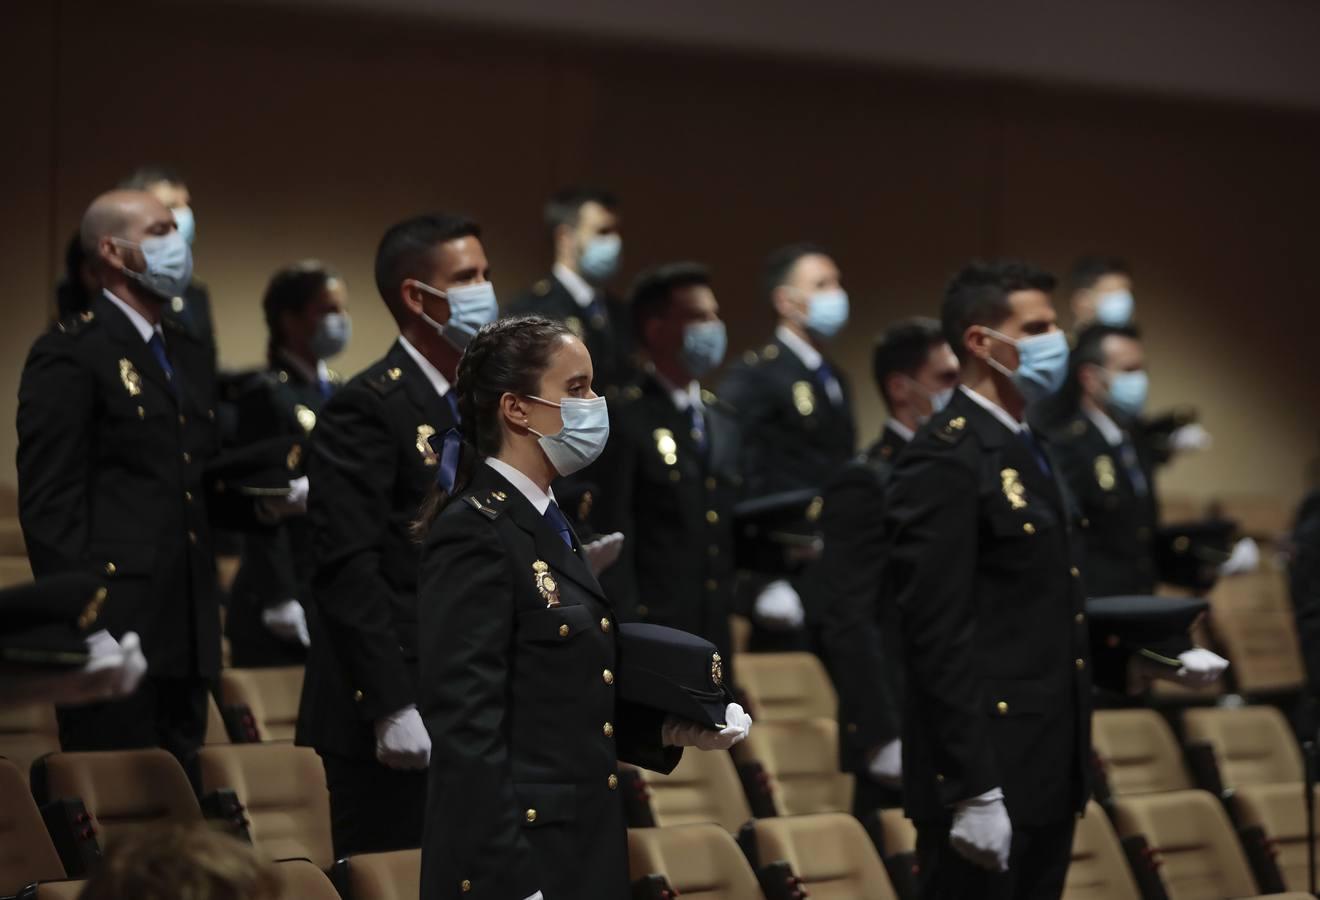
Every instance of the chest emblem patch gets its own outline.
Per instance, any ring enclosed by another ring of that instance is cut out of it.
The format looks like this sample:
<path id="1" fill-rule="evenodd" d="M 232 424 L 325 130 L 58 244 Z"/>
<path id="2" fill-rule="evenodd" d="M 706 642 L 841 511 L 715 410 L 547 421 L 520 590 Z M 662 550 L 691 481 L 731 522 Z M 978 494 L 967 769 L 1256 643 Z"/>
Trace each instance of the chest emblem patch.
<path id="1" fill-rule="evenodd" d="M 416 447 L 423 460 L 425 466 L 436 466 L 439 461 L 436 451 L 431 447 L 430 440 L 436 433 L 434 427 L 426 424 L 418 425 L 416 436 Z"/>
<path id="2" fill-rule="evenodd" d="M 1015 469 L 1006 468 L 1001 471 L 1001 481 L 1003 493 L 1013 510 L 1020 510 L 1026 508 L 1028 504 L 1025 495 L 1025 487 L 1021 480 L 1019 472 Z"/>
<path id="3" fill-rule="evenodd" d="M 121 381 L 130 397 L 135 397 L 141 395 L 141 377 L 131 361 L 122 357 L 119 361 L 119 373 Z"/>
<path id="4" fill-rule="evenodd" d="M 798 381 L 792 385 L 792 394 L 793 404 L 800 415 L 805 417 L 813 414 L 815 407 L 815 396 L 813 386 L 808 381 Z"/>
<path id="5" fill-rule="evenodd" d="M 666 465 L 672 466 L 677 463 L 677 445 L 672 430 L 661 428 L 652 432 L 656 448 Z"/>
<path id="6" fill-rule="evenodd" d="M 551 573 L 548 564 L 540 559 L 532 563 L 532 569 L 536 587 L 541 596 L 546 602 L 547 609 L 560 605 L 559 589 L 557 583 Z"/>
<path id="7" fill-rule="evenodd" d="M 299 424 L 303 429 L 305 433 L 309 433 L 314 429 L 317 419 L 316 414 L 308 407 L 302 404 L 296 404 L 294 410 L 295 416 Z"/>
<path id="8" fill-rule="evenodd" d="M 1112 458 L 1106 454 L 1101 454 L 1095 459 L 1094 466 L 1095 475 L 1098 486 L 1104 491 L 1113 491 L 1116 485 L 1115 466 Z"/>

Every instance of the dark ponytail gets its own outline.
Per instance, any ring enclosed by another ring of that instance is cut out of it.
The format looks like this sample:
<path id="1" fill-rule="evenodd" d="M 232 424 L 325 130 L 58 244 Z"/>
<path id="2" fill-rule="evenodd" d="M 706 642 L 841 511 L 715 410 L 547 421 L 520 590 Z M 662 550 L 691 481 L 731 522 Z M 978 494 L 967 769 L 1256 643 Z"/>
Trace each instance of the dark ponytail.
<path id="1" fill-rule="evenodd" d="M 434 485 L 423 502 L 413 526 L 413 538 L 422 541 L 434 520 L 453 498 L 462 494 L 471 482 L 478 465 L 486 458 L 499 452 L 501 443 L 500 398 L 506 393 L 527 395 L 539 393 L 541 379 L 563 339 L 573 334 L 564 324 L 537 316 L 519 316 L 500 320 L 482 327 L 469 343 L 459 363 L 454 388 L 461 420 L 462 441 L 453 487 L 449 492 L 438 484 Z"/>
<path id="2" fill-rule="evenodd" d="M 262 301 L 263 313 L 268 332 L 267 356 L 268 364 L 273 368 L 277 366 L 276 352 L 283 344 L 281 321 L 285 312 L 299 313 L 321 293 L 330 281 L 337 280 L 339 276 L 330 268 L 317 260 L 305 260 L 282 268 L 273 275 L 267 287 Z"/>

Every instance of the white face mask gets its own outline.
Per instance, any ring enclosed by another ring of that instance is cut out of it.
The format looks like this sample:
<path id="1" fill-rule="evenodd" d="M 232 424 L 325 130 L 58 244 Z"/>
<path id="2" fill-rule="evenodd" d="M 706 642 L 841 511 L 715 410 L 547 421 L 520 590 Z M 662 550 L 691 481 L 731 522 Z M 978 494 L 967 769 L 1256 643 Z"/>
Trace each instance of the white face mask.
<path id="1" fill-rule="evenodd" d="M 427 293 L 447 299 L 450 309 L 450 319 L 442 324 L 431 318 L 423 311 L 421 317 L 452 345 L 460 350 L 464 349 L 479 329 L 498 318 L 498 304 L 492 283 L 490 281 L 455 287 L 442 291 L 414 279 L 412 283 Z"/>
<path id="2" fill-rule="evenodd" d="M 918 423 L 923 425 L 946 407 L 952 398 L 955 387 L 944 388 L 933 392 L 928 390 L 913 378 L 904 375 L 910 385 L 925 396 L 930 404 L 931 410 L 929 414 L 916 416 Z"/>
<path id="3" fill-rule="evenodd" d="M 557 403 L 529 395 L 530 400 L 560 409 L 563 424 L 560 432 L 546 435 L 528 427 L 529 432 L 538 436 L 538 442 L 557 472 L 562 476 L 572 475 L 594 462 L 602 453 L 608 440 L 610 428 L 607 403 L 603 396 L 589 399 L 565 398 Z"/>
<path id="4" fill-rule="evenodd" d="M 190 283 L 193 265 L 190 247 L 180 232 L 176 229 L 162 235 L 146 237 L 139 243 L 117 238 L 111 238 L 115 243 L 124 246 L 139 248 L 144 258 L 145 271 L 137 272 L 126 267 L 123 271 L 160 298 L 169 299 L 181 295 Z"/>

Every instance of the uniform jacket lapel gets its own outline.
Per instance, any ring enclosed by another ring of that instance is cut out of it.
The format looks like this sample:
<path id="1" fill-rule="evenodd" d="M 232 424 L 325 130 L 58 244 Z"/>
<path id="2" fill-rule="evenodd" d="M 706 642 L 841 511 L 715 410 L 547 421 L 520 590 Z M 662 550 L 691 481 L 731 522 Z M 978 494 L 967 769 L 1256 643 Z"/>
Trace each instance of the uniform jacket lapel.
<path id="1" fill-rule="evenodd" d="M 153 381 L 161 387 L 173 403 L 178 402 L 173 386 L 141 335 L 123 312 L 102 295 L 97 298 L 94 310 L 123 352 L 124 356 L 140 375 Z"/>

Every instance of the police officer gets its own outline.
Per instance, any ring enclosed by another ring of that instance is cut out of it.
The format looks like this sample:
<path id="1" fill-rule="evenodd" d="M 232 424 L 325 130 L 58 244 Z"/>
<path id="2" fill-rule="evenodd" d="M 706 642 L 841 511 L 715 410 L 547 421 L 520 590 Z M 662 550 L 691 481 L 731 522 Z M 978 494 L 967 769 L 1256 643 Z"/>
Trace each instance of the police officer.
<path id="1" fill-rule="evenodd" d="M 622 618 L 672 626 L 707 638 L 730 660 L 729 622 L 735 578 L 732 541 L 732 511 L 738 483 L 738 424 L 730 409 L 697 382 L 722 362 L 728 339 L 706 267 L 695 263 L 673 263 L 648 269 L 636 281 L 629 300 L 639 342 L 649 361 L 638 383 L 625 389 L 611 408 L 611 438 L 602 459 L 589 471 L 601 489 L 595 520 L 605 529 L 625 534 L 622 559 L 601 577 Z"/>
<path id="2" fill-rule="evenodd" d="M 962 384 L 949 403 L 896 459 L 885 524 L 892 541 L 888 565 L 897 590 L 906 670 L 903 771 L 904 807 L 917 826 L 922 898 L 1058 898 L 1069 862 L 1075 816 L 1087 803 L 1091 691 L 1083 590 L 1071 547 L 1068 510 L 1047 446 L 1023 421 L 1028 399 L 1059 388 L 1067 374 L 1068 345 L 1050 301 L 1054 278 L 1024 263 L 972 264 L 957 274 L 945 292 L 942 326 L 962 365 Z"/>
<path id="3" fill-rule="evenodd" d="M 826 357 L 825 348 L 848 322 L 849 304 L 837 265 L 821 246 L 802 242 L 774 251 L 766 262 L 762 287 L 778 319 L 773 341 L 758 352 L 749 352 L 727 375 L 718 393 L 739 414 L 743 427 L 740 467 L 746 480 L 745 494 L 754 497 L 805 488 L 821 488 L 828 477 L 853 456 L 856 440 L 847 378 Z M 804 615 L 799 594 L 788 580 L 754 580 L 745 587 L 752 596 L 753 616 L 758 628 L 752 639 L 757 649 L 799 649 L 806 643 L 801 631 Z"/>
<path id="4" fill-rule="evenodd" d="M 879 439 L 827 482 L 819 525 L 824 541 L 821 558 L 810 567 L 802 581 L 809 628 L 834 681 L 839 697 L 841 769 L 856 773 L 855 807 L 858 814 L 894 804 L 901 771 L 901 714 L 902 678 L 897 610 L 884 582 L 885 532 L 884 528 L 885 492 L 895 460 L 920 427 L 949 402 L 958 381 L 958 363 L 935 319 L 915 318 L 895 323 L 880 336 L 873 351 L 873 375 L 890 414 Z"/>
<path id="5" fill-rule="evenodd" d="M 633 377 L 632 334 L 627 307 L 604 288 L 619 270 L 622 254 L 618 198 L 608 191 L 582 187 L 568 187 L 557 192 L 544 206 L 544 220 L 553 246 L 554 262 L 551 273 L 509 304 L 511 314 L 533 314 L 564 322 L 585 342 L 596 368 L 596 387 L 603 394 L 611 393 Z"/>
<path id="6" fill-rule="evenodd" d="M 430 214 L 407 219 L 386 231 L 375 256 L 376 287 L 400 330 L 385 356 L 347 383 L 322 409 L 314 431 L 307 471 L 313 485 L 308 512 L 315 558 L 309 615 L 311 637 L 296 742 L 314 747 L 323 759 L 330 795 L 334 844 L 337 856 L 419 846 L 430 742 L 417 711 L 417 571 L 419 552 L 409 527 L 442 462 L 429 440 L 457 424 L 457 410 L 451 388 L 461 350 L 476 329 L 497 316 L 497 304 L 477 223 L 458 215 Z"/>
<path id="7" fill-rule="evenodd" d="M 105 577 L 109 598 L 101 613 L 102 624 L 116 640 L 136 631 L 151 670 L 136 693 L 123 700 L 58 710 L 61 745 L 67 752 L 161 746 L 173 753 L 196 778 L 195 755 L 205 732 L 208 682 L 220 669 L 220 628 L 208 510 L 238 526 L 256 524 L 251 501 L 222 504 L 206 495 L 203 468 L 219 449 L 210 348 L 164 316 L 164 307 L 189 283 L 192 255 L 169 210 L 149 193 L 117 190 L 96 198 L 81 223 L 82 245 L 104 289 L 87 310 L 36 340 L 27 360 L 20 385 L 17 421 L 20 518 L 34 576 L 91 570 Z"/>
<path id="8" fill-rule="evenodd" d="M 427 529 L 420 588 L 421 706 L 433 742 L 422 872 L 422 896 L 475 896 L 543 900 L 616 900 L 629 894 L 626 833 L 617 768 L 619 758 L 666 773 L 677 764 L 682 745 L 725 750 L 744 737 L 751 722 L 736 704 L 728 704 L 723 731 L 709 730 L 618 699 L 616 677 L 617 617 L 582 555 L 582 547 L 554 498 L 552 479 L 573 474 L 599 457 L 610 432 L 606 402 L 592 390 L 592 362 L 584 346 L 564 325 L 537 317 L 505 319 L 480 331 L 462 358 L 457 385 L 464 435 L 447 434 L 441 453 L 459 452 L 454 473 L 444 472 L 422 526 Z"/>
<path id="9" fill-rule="evenodd" d="M 268 332 L 268 369 L 248 379 L 237 399 L 237 444 L 250 444 L 283 434 L 302 441 L 311 435 L 321 409 L 338 386 L 340 379 L 325 361 L 345 350 L 351 333 L 345 282 L 332 270 L 316 260 L 306 260 L 280 269 L 269 282 L 261 304 Z M 303 602 L 309 593 L 314 558 L 310 532 L 305 517 L 296 517 L 271 530 L 244 535 L 240 567 L 231 589 L 226 631 L 230 641 L 232 665 L 239 667 L 294 665 L 304 662 L 309 638 Z"/>

